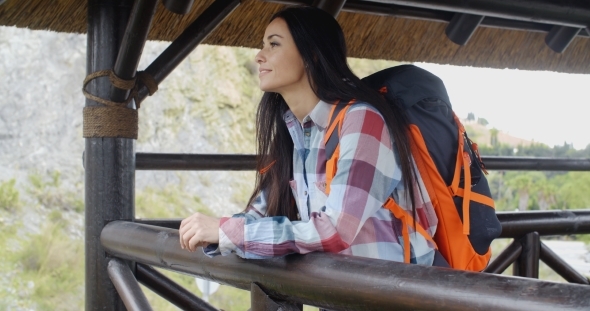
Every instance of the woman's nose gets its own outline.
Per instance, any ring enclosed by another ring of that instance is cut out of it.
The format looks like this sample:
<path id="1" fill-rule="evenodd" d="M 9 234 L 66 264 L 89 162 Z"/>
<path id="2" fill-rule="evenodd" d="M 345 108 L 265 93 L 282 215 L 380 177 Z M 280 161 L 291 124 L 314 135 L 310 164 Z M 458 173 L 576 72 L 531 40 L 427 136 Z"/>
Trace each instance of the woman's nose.
<path id="1" fill-rule="evenodd" d="M 255 62 L 259 63 L 259 64 L 263 62 L 264 62 L 265 59 L 263 54 L 263 50 L 262 49 L 256 54 L 255 58 Z"/>

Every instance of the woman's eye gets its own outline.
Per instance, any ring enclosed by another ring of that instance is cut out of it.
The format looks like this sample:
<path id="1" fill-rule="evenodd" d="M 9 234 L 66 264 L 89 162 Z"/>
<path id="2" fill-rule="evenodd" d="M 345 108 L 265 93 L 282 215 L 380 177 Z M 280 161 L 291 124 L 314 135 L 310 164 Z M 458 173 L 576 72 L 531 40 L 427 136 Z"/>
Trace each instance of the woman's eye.
<path id="1" fill-rule="evenodd" d="M 280 45 L 276 42 L 270 42 L 270 46 L 273 47 L 279 46 Z"/>

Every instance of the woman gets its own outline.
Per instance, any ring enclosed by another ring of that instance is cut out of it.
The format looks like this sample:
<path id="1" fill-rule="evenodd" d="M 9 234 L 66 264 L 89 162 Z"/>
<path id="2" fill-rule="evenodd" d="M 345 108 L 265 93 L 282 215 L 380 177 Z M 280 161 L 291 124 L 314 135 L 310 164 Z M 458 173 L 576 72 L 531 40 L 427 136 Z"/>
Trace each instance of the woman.
<path id="1" fill-rule="evenodd" d="M 387 104 L 377 92 L 364 85 L 350 70 L 346 61 L 346 46 L 341 28 L 333 17 L 321 10 L 311 7 L 291 7 L 275 14 L 265 31 L 262 48 L 255 58 L 259 68 L 260 88 L 265 92 L 259 106 L 257 118 L 258 164 L 259 171 L 254 192 L 245 211 L 230 218 L 217 219 L 197 213 L 183 220 L 179 229 L 181 248 L 193 251 L 202 245 L 208 255 L 235 253 L 244 258 L 264 258 L 317 251 L 322 251 L 404 262 L 403 223 L 382 206 L 390 196 L 432 235 L 436 229 L 437 219 L 411 157 L 407 132 L 408 123 L 402 111 Z M 340 132 L 340 154 L 335 175 L 330 185 L 331 192 L 326 194 L 326 160 L 324 138 L 330 112 L 334 104 L 341 102 L 346 103 L 354 99 L 354 104 L 347 110 Z M 411 255 L 410 262 L 427 265 L 432 265 L 435 246 L 410 228 Z"/>

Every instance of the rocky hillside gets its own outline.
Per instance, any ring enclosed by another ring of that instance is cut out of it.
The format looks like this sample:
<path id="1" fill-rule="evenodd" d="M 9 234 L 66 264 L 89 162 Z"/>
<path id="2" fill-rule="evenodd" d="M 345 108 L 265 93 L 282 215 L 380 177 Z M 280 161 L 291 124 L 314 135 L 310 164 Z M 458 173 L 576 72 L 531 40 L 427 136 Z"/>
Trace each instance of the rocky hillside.
<path id="1" fill-rule="evenodd" d="M 0 288 L 0 310 L 80 310 L 83 302 L 83 200 L 84 196 L 82 157 L 84 142 L 82 135 L 82 108 L 85 102 L 80 88 L 85 75 L 86 36 L 0 27 L 0 159 L 0 247 L 6 250 L 0 261 Z M 260 95 L 252 68 L 255 50 L 201 46 L 162 84 L 157 94 L 145 101 L 140 110 L 140 133 L 136 145 L 136 152 L 219 153 L 254 153 L 254 111 Z M 197 210 L 218 215 L 234 213 L 242 209 L 250 193 L 254 176 L 252 172 L 155 172 L 139 171 L 136 175 L 136 217 L 184 217 Z M 160 42 L 148 42 L 140 68 L 146 67 L 168 44 Z M 177 281 L 194 286 L 194 279 Z"/>
<path id="2" fill-rule="evenodd" d="M 0 103 L 0 167 L 0 180 L 16 178 L 18 185 L 32 172 L 43 174 L 54 171 L 61 172 L 63 186 L 80 190 L 83 173 L 81 160 L 84 144 L 81 134 L 82 119 L 81 110 L 84 104 L 84 98 L 81 93 L 81 83 L 85 74 L 85 36 L 31 31 L 13 28 L 1 28 L 0 33 Z M 155 96 L 146 100 L 140 111 L 140 132 L 136 147 L 137 152 L 222 153 L 254 153 L 253 123 L 256 100 L 261 96 L 251 69 L 254 50 L 201 46 L 165 81 Z M 199 196 L 205 205 L 221 213 L 233 211 L 243 204 L 242 197 L 222 203 L 228 197 L 232 198 L 249 177 L 246 173 L 221 173 L 137 172 L 137 185 L 140 190 L 148 186 L 159 187 L 183 180 L 183 190 Z M 166 47 L 166 43 L 148 42 L 141 66 L 145 66 Z M 203 191 L 204 186 L 211 190 Z"/>

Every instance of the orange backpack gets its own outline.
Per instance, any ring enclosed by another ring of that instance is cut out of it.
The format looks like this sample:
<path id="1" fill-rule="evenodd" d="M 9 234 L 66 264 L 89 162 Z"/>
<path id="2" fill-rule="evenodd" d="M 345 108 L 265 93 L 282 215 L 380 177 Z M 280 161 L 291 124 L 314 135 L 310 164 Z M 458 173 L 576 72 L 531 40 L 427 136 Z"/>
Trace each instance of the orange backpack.
<path id="1" fill-rule="evenodd" d="M 409 226 L 434 244 L 452 268 L 473 271 L 482 271 L 487 265 L 491 256 L 490 243 L 501 234 L 501 226 L 495 214 L 494 202 L 485 176 L 485 167 L 479 155 L 476 144 L 469 139 L 463 126 L 452 110 L 445 87 L 440 79 L 427 71 L 412 65 L 401 65 L 378 72 L 363 79 L 369 85 L 380 91 L 390 104 L 402 105 L 410 121 L 410 138 L 412 155 L 438 217 L 438 226 L 433 238 L 410 215 L 390 198 L 383 205 L 397 218 L 405 224 L 402 232 L 404 247 L 404 262 L 410 263 Z M 330 123 L 325 135 L 326 154 L 328 160 L 326 166 L 326 193 L 330 191 L 330 183 L 336 172 L 339 153 L 339 139 L 341 126 L 346 112 L 353 102 L 334 105 L 330 115 Z"/>

